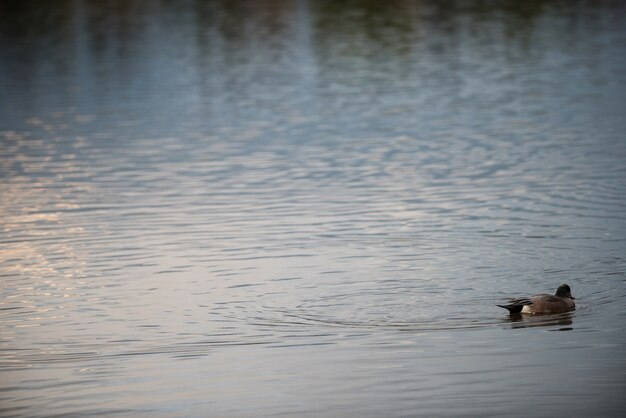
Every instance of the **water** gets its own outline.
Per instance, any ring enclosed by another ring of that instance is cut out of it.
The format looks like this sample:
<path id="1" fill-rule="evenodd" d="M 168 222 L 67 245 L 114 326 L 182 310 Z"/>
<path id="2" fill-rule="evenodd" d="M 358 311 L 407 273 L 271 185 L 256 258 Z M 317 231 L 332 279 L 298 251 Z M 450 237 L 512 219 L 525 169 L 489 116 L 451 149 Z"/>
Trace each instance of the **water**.
<path id="1" fill-rule="evenodd" d="M 499 416 L 529 411 L 536 416 L 622 416 L 626 384 L 626 317 L 623 300 L 626 295 L 626 71 L 626 10 L 620 1 L 404 2 L 273 1 L 269 2 L 7 2 L 0 5 L 0 416 L 15 417 L 66 416 L 308 416 L 312 417 Z M 553 291 L 565 281 L 578 299 L 576 312 L 553 316 L 512 318 L 495 305 L 511 297 Z"/>

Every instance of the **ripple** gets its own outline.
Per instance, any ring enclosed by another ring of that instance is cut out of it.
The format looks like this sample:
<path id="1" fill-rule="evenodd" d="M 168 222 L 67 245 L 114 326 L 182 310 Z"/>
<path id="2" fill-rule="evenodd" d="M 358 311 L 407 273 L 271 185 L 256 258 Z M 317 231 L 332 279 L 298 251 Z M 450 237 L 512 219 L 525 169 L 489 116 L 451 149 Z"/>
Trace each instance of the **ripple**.
<path id="1" fill-rule="evenodd" d="M 448 299 L 430 301 L 422 295 L 418 298 L 407 299 L 402 297 L 400 293 L 381 295 L 382 292 L 334 295 L 307 301 L 293 308 L 266 308 L 261 314 L 249 319 L 238 318 L 243 321 L 253 321 L 256 325 L 300 329 L 313 328 L 321 326 L 348 328 L 367 328 L 373 331 L 388 329 L 413 332 L 482 329 L 499 327 L 510 322 L 521 322 L 526 316 L 518 318 L 510 317 L 495 306 L 495 301 L 475 300 L 455 301 Z M 558 316 L 543 316 L 537 319 L 528 319 L 522 324 L 517 324 L 517 329 L 523 325 L 534 326 L 548 326 L 563 325 L 564 319 Z M 569 315 L 569 324 L 573 323 Z"/>

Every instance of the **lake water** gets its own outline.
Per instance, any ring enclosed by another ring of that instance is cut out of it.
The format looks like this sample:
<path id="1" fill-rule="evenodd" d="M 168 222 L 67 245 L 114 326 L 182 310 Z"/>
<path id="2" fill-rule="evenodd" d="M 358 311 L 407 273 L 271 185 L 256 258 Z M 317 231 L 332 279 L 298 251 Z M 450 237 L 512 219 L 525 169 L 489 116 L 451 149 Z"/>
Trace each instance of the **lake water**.
<path id="1" fill-rule="evenodd" d="M 57 2 L 4 1 L 0 6 L 0 413 L 7 417 L 81 416 L 242 417 L 623 416 L 626 372 L 626 3 L 618 1 L 345 2 L 307 0 L 248 2 L 157 1 Z M 578 304 L 574 313 L 514 319 L 496 305 L 510 297 L 554 291 L 561 282 L 570 284 Z"/>

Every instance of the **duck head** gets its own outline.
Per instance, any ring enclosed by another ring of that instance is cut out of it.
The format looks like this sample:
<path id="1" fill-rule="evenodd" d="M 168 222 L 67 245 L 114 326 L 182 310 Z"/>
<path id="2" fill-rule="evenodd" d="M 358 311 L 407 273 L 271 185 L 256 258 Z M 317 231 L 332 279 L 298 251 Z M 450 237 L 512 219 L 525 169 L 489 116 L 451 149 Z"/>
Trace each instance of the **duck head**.
<path id="1" fill-rule="evenodd" d="M 574 299 L 576 298 L 572 296 L 570 286 L 566 284 L 561 284 L 558 288 L 555 294 L 555 295 L 559 297 L 566 298 Z"/>

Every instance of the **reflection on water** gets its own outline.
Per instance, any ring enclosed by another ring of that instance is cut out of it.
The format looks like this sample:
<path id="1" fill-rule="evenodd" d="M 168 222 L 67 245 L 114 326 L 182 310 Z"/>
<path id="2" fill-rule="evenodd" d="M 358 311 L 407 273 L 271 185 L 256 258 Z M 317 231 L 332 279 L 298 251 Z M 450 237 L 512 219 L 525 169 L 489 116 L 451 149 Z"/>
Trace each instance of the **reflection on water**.
<path id="1" fill-rule="evenodd" d="M 570 312 L 566 312 L 568 313 L 545 315 L 534 315 L 514 314 L 510 314 L 509 319 L 512 329 L 534 327 L 557 327 L 556 330 L 563 331 L 570 331 L 574 329 L 572 326 L 574 313 Z"/>
<path id="2" fill-rule="evenodd" d="M 561 404 L 585 416 L 621 416 L 626 378 L 622 301 L 626 294 L 626 143 L 624 139 L 626 15 L 622 1 L 445 2 L 419 1 L 367 2 L 280 0 L 263 2 L 75 1 L 54 2 L 5 1 L 0 4 L 0 87 L 6 100 L 0 102 L 0 416 L 100 415 L 143 416 L 501 416 L 525 408 L 530 398 L 538 416 L 562 416 Z M 577 297 L 577 311 L 562 315 L 510 317 L 495 304 L 513 295 L 544 292 L 569 282 Z"/>

